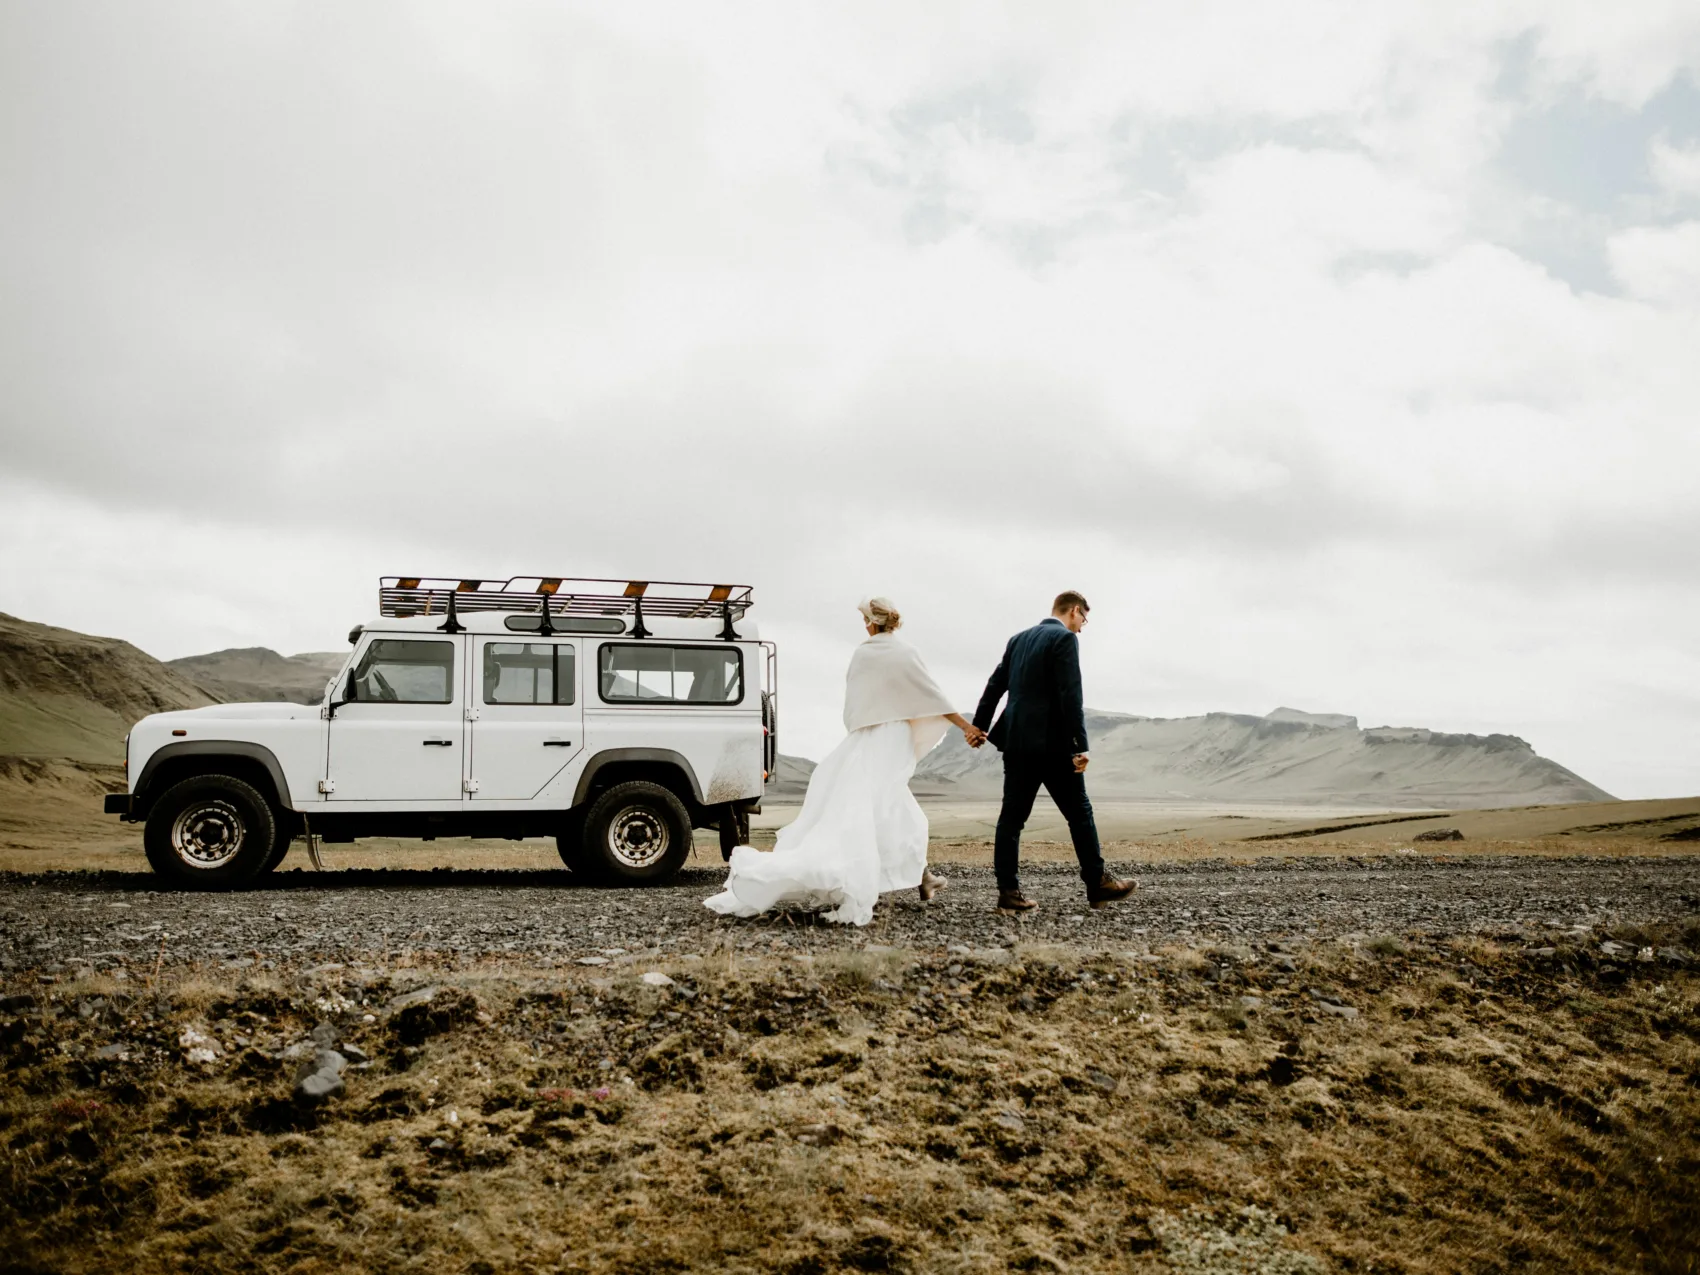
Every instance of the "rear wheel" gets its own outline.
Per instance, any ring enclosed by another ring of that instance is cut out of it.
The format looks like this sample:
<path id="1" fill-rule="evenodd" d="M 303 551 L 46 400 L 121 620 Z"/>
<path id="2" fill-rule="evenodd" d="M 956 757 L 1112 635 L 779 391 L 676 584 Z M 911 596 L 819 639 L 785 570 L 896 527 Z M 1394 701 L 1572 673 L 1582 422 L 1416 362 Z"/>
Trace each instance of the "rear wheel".
<path id="1" fill-rule="evenodd" d="M 249 883 L 273 865 L 280 834 L 272 808 L 258 790 L 244 781 L 227 775 L 201 775 L 174 784 L 153 804 L 144 829 L 144 850 L 154 871 L 174 884 L 193 889 L 228 889 Z"/>
<path id="2" fill-rule="evenodd" d="M 645 781 L 627 781 L 608 789 L 593 803 L 585 819 L 583 846 L 587 866 L 601 879 L 611 884 L 644 884 L 662 880 L 676 873 L 692 846 L 690 818 L 678 796 L 661 785 Z"/>

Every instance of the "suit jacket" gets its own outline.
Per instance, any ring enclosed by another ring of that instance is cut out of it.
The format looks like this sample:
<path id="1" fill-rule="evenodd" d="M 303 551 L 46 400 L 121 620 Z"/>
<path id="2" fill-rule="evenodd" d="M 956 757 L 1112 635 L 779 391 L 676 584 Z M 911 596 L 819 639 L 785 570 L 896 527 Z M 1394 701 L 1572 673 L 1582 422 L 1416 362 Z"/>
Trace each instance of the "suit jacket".
<path id="1" fill-rule="evenodd" d="M 985 731 L 1006 691 L 1008 706 L 989 731 L 989 740 L 1003 752 L 1039 756 L 1068 756 L 1088 752 L 1077 636 L 1055 617 L 1010 638 L 1001 662 L 989 680 L 974 717 L 974 724 Z"/>

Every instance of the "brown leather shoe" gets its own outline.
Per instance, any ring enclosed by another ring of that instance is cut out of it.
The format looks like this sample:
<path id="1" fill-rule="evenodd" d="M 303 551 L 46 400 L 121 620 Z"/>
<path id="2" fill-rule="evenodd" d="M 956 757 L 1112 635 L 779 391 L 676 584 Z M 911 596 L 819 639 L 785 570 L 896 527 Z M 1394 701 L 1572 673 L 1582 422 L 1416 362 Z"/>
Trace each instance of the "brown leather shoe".
<path id="1" fill-rule="evenodd" d="M 1137 883 L 1131 880 L 1120 880 L 1112 877 L 1105 872 L 1098 883 L 1086 889 L 1091 908 L 1100 909 L 1111 903 L 1125 899 L 1137 889 Z"/>
<path id="2" fill-rule="evenodd" d="M 929 869 L 924 869 L 922 880 L 917 887 L 920 899 L 924 902 L 930 901 L 940 888 L 946 885 L 948 879 L 935 874 Z"/>
<path id="3" fill-rule="evenodd" d="M 1037 905 L 1025 897 L 1018 888 L 1012 891 L 1000 890 L 995 911 L 1003 915 L 1020 915 L 1034 910 Z"/>

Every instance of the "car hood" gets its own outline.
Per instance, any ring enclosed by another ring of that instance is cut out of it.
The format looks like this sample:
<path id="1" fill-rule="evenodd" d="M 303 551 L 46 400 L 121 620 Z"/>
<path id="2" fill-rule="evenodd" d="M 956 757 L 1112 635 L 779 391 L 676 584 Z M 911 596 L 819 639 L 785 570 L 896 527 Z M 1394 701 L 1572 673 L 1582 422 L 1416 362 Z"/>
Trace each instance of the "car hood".
<path id="1" fill-rule="evenodd" d="M 152 715 L 144 720 L 151 724 L 177 724 L 212 721 L 267 721 L 317 719 L 322 711 L 320 705 L 306 705 L 287 702 L 256 702 L 252 703 L 227 703 Z"/>

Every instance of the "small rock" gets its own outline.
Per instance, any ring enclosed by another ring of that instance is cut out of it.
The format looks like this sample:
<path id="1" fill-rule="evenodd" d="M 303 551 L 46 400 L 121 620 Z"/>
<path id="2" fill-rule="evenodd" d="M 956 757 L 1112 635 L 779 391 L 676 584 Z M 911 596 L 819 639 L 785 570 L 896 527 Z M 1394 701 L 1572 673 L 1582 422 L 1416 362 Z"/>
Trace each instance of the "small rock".
<path id="1" fill-rule="evenodd" d="M 1090 1069 L 1087 1073 L 1088 1081 L 1103 1092 L 1110 1093 L 1114 1092 L 1117 1087 L 1117 1079 L 1104 1072 Z"/>
<path id="2" fill-rule="evenodd" d="M 994 1119 L 996 1123 L 1006 1129 L 1016 1132 L 1025 1132 L 1025 1121 L 1021 1114 L 1010 1108 L 999 1109 Z"/>
<path id="3" fill-rule="evenodd" d="M 1240 998 L 1240 1005 L 1243 1010 L 1248 1011 L 1255 1011 L 1261 1009 L 1264 1003 L 1261 997 L 1246 995 Z"/>
<path id="4" fill-rule="evenodd" d="M 337 1074 L 314 1072 L 298 1081 L 295 1087 L 295 1094 L 298 1100 L 309 1105 L 321 1102 L 343 1091 L 345 1087 L 341 1076 Z"/>
<path id="5" fill-rule="evenodd" d="M 651 987 L 669 987 L 674 985 L 674 980 L 664 973 L 657 971 L 648 971 L 641 975 L 641 982 Z"/>
<path id="6" fill-rule="evenodd" d="M 425 986 L 397 996 L 389 1001 L 385 1007 L 387 1012 L 394 1013 L 411 1005 L 430 1001 L 439 990 L 441 986 L 433 984 Z"/>
<path id="7" fill-rule="evenodd" d="M 296 1099 L 309 1104 L 316 1103 L 344 1090 L 342 1076 L 348 1062 L 340 1052 L 322 1048 L 298 1070 L 295 1086 Z"/>
<path id="8" fill-rule="evenodd" d="M 215 1062 L 220 1048 L 216 1041 L 195 1026 L 188 1026 L 180 1033 L 178 1043 L 185 1052 L 185 1060 L 192 1065 L 206 1065 Z"/>
<path id="9" fill-rule="evenodd" d="M 312 1040 L 319 1048 L 329 1050 L 335 1047 L 340 1037 L 340 1033 L 333 1023 L 326 1021 L 321 1021 L 312 1030 L 310 1034 Z"/>
<path id="10" fill-rule="evenodd" d="M 370 1055 L 357 1046 L 345 1043 L 340 1046 L 338 1051 L 351 1063 L 365 1063 L 370 1061 Z"/>
<path id="11" fill-rule="evenodd" d="M 1658 949 L 1657 955 L 1660 960 L 1668 964 L 1679 967 L 1686 967 L 1694 963 L 1695 958 L 1693 953 L 1682 947 L 1666 946 Z"/>
<path id="12" fill-rule="evenodd" d="M 94 1059 L 103 1061 L 110 1060 L 127 1061 L 129 1056 L 127 1047 L 120 1043 L 112 1043 L 95 1050 L 92 1056 Z"/>
<path id="13" fill-rule="evenodd" d="M 583 966 L 606 966 L 609 962 L 609 958 L 601 956 L 589 956 L 578 958 L 576 963 Z"/>

